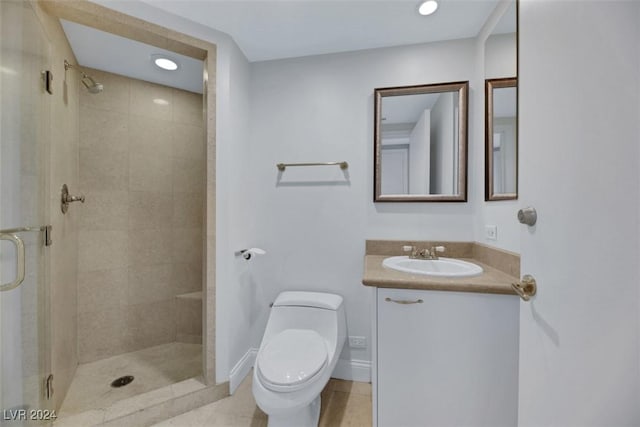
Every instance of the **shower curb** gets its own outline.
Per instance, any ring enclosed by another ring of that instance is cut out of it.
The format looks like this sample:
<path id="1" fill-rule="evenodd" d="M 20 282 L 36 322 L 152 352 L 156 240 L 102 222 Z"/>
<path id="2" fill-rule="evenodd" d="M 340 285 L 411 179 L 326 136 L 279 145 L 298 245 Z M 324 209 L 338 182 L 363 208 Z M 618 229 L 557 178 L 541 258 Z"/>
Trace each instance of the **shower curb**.
<path id="1" fill-rule="evenodd" d="M 195 379 L 191 379 L 114 403 L 111 407 L 91 410 L 56 421 L 53 427 L 84 427 L 88 426 L 111 427 L 146 427 L 171 418 L 217 401 L 229 396 L 229 382 L 222 383 L 212 386 L 207 386 Z"/>

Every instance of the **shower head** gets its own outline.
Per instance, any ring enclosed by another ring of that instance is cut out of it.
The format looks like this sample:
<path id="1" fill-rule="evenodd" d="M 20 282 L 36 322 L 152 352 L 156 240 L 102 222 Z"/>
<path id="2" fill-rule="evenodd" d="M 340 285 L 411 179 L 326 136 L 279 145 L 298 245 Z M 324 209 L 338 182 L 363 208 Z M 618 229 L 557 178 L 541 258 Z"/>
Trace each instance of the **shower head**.
<path id="1" fill-rule="evenodd" d="M 83 72 L 84 71 L 78 70 L 81 74 L 82 78 L 81 77 L 81 82 L 86 89 L 87 89 L 89 93 L 93 94 L 97 94 L 103 92 L 103 85 L 97 82 L 90 76 Z M 65 71 L 71 69 L 77 68 L 77 66 L 70 64 L 65 58 L 64 65 Z"/>
<path id="2" fill-rule="evenodd" d="M 99 93 L 103 91 L 103 86 L 102 84 L 95 81 L 92 77 L 87 75 L 84 73 L 82 73 L 82 77 L 81 82 L 90 93 L 95 94 Z"/>

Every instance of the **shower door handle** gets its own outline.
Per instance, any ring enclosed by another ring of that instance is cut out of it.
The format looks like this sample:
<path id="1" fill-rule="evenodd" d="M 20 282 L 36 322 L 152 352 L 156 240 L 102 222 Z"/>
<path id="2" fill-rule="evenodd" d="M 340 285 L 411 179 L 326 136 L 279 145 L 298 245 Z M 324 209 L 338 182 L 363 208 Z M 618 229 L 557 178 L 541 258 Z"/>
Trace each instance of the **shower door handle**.
<path id="1" fill-rule="evenodd" d="M 16 248 L 17 255 L 16 258 L 16 277 L 14 281 L 9 283 L 0 285 L 0 292 L 4 291 L 8 291 L 16 288 L 24 281 L 25 275 L 25 248 L 24 243 L 21 238 L 14 234 L 6 233 L 2 233 L 0 236 L 0 240 L 5 240 L 13 242 Z"/>
<path id="2" fill-rule="evenodd" d="M 0 285 L 0 292 L 7 291 L 17 288 L 25 280 L 25 246 L 23 240 L 17 236 L 17 233 L 26 232 L 43 232 L 44 237 L 43 242 L 44 246 L 51 246 L 52 244 L 51 236 L 52 232 L 52 225 L 43 225 L 45 226 L 26 227 L 22 227 L 0 230 L 0 241 L 3 240 L 11 241 L 16 246 L 16 279 L 12 282 Z"/>

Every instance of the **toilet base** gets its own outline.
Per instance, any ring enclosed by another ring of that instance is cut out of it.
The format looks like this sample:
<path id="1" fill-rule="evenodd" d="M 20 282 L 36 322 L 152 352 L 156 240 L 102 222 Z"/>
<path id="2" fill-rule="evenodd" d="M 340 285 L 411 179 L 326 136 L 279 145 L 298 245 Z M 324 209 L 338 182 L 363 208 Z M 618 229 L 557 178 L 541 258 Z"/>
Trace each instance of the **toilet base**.
<path id="1" fill-rule="evenodd" d="M 318 425 L 321 405 L 321 398 L 319 394 L 310 404 L 298 409 L 297 410 L 276 415 L 268 415 L 268 427 L 317 427 Z"/>

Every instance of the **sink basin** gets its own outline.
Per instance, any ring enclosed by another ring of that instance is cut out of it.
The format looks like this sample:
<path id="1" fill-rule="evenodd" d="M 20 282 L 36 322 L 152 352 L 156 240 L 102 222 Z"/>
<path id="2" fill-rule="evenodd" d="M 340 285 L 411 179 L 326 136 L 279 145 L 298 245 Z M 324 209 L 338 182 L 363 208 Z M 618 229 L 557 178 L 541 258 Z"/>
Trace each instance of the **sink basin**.
<path id="1" fill-rule="evenodd" d="M 462 260 L 442 257 L 436 260 L 412 259 L 407 256 L 397 256 L 384 259 L 382 263 L 384 267 L 407 273 L 438 277 L 470 277 L 482 274 L 483 270 L 481 266 Z"/>

